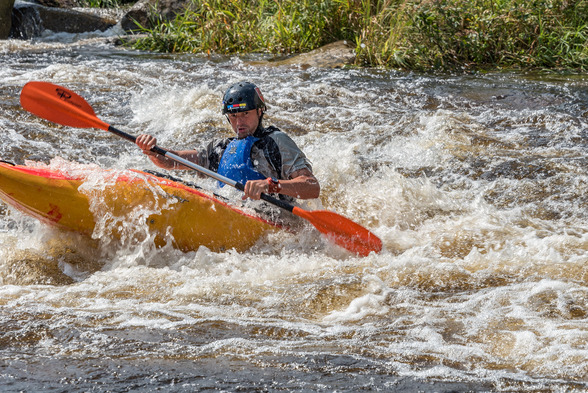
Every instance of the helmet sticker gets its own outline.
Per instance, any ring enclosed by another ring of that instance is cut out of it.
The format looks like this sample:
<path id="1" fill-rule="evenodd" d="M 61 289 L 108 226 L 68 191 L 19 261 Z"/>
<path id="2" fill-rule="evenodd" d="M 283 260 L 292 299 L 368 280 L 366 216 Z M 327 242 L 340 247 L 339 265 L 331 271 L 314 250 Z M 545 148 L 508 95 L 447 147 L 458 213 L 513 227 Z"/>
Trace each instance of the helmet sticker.
<path id="1" fill-rule="evenodd" d="M 238 104 L 228 105 L 227 108 L 227 110 L 230 110 L 244 108 L 248 105 L 245 103 L 240 103 Z"/>

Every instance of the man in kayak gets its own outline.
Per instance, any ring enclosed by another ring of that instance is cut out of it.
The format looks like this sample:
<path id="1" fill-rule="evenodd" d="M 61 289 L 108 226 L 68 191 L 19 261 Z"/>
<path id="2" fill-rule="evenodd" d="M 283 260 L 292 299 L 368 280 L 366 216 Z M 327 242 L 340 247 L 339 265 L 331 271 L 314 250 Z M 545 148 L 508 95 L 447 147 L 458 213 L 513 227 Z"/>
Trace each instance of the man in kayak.
<path id="1" fill-rule="evenodd" d="M 262 122 L 266 107 L 262 94 L 258 87 L 248 82 L 240 82 L 228 88 L 223 97 L 223 111 L 237 136 L 225 139 L 214 139 L 204 149 L 196 150 L 171 151 L 172 153 L 241 183 L 245 185 L 244 198 L 260 199 L 261 193 L 281 194 L 290 197 L 302 199 L 318 198 L 320 191 L 320 184 L 313 174 L 311 164 L 304 154 L 289 136 L 274 126 L 263 127 Z M 142 134 L 136 138 L 136 143 L 156 166 L 167 169 L 191 169 L 183 165 L 150 151 L 156 144 L 156 138 L 150 135 Z"/>

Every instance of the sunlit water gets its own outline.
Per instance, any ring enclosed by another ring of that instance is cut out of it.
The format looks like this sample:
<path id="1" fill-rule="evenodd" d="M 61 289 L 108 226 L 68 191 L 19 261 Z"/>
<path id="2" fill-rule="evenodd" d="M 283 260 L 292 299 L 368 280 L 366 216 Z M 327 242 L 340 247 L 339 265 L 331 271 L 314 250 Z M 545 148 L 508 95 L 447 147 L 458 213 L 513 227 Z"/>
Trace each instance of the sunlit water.
<path id="1" fill-rule="evenodd" d="M 479 75 L 435 76 L 362 69 L 329 70 L 251 65 L 248 58 L 161 55 L 118 49 L 99 36 L 48 36 L 33 42 L 0 41 L 0 159 L 73 170 L 89 165 L 118 170 L 156 169 L 134 145 L 101 130 L 80 130 L 50 124 L 20 109 L 19 94 L 26 81 L 39 80 L 63 85 L 85 97 L 101 119 L 131 134 L 154 133 L 163 148 L 199 147 L 215 135 L 230 135 L 228 124 L 220 112 L 220 98 L 225 88 L 241 79 L 259 84 L 270 107 L 265 120 L 289 132 L 310 158 L 323 189 L 314 205 L 346 216 L 375 232 L 384 241 L 384 252 L 360 259 L 329 243 L 310 227 L 298 235 L 283 231 L 266 238 L 247 252 L 214 252 L 202 247 L 192 254 L 154 246 L 148 237 L 140 241 L 113 241 L 98 230 L 91 239 L 54 230 L 0 203 L 0 391 L 193 391 L 198 390 L 253 391 L 301 390 L 310 391 L 499 391 L 578 392 L 588 390 L 588 189 L 587 162 L 588 78 L 582 75 L 542 76 L 513 73 Z M 212 190 L 216 183 L 184 173 L 174 173 Z M 101 182 L 90 177 L 84 190 L 97 190 Z M 238 193 L 226 191 L 231 199 L 240 200 Z M 133 231 L 145 231 L 137 221 Z"/>

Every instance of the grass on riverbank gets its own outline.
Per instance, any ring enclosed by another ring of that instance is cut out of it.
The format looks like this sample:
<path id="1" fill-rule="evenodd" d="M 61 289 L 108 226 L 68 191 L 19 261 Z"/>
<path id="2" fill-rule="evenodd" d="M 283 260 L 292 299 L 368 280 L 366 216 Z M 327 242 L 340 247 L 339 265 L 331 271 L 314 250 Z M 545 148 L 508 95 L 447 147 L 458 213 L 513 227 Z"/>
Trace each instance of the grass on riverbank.
<path id="1" fill-rule="evenodd" d="M 136 42 L 135 48 L 165 52 L 219 53 L 225 54 L 255 52 L 286 54 L 305 52 L 334 41 L 343 39 L 356 44 L 357 65 L 420 70 L 444 70 L 494 68 L 550 68 L 588 70 L 588 0 L 281 0 L 192 0 L 191 8 L 171 22 L 155 20 L 154 27 L 145 30 L 149 36 Z"/>
<path id="2" fill-rule="evenodd" d="M 135 3 L 137 0 L 76 0 L 77 5 L 81 7 L 96 8 L 118 8 L 122 7 L 131 3 Z"/>

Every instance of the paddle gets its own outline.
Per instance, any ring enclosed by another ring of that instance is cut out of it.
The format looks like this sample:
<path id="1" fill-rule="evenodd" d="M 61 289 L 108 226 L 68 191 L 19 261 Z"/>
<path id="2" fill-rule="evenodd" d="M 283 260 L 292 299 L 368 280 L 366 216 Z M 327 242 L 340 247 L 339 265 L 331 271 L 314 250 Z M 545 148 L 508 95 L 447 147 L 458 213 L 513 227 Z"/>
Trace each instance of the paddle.
<path id="1" fill-rule="evenodd" d="M 20 101 L 23 108 L 32 113 L 42 118 L 61 125 L 79 128 L 98 128 L 115 134 L 130 141 L 135 142 L 135 137 L 117 129 L 99 119 L 90 105 L 79 95 L 63 87 L 46 82 L 29 82 L 24 86 L 20 96 Z M 260 198 L 270 203 L 309 221 L 315 228 L 337 244 L 361 256 L 367 256 L 371 251 L 378 252 L 382 250 L 382 243 L 380 239 L 364 227 L 336 213 L 328 211 L 308 211 L 292 205 L 263 193 Z M 155 145 L 151 150 L 156 153 L 166 157 L 244 192 L 244 185 L 240 183 L 209 170 Z"/>

